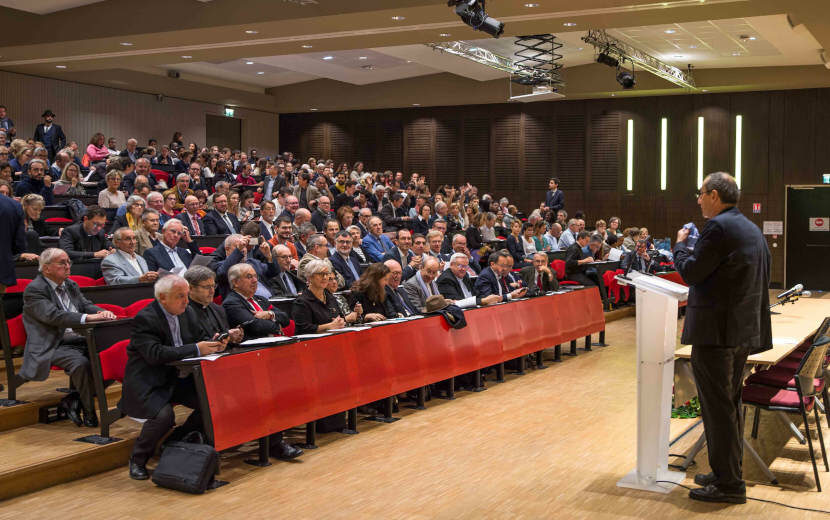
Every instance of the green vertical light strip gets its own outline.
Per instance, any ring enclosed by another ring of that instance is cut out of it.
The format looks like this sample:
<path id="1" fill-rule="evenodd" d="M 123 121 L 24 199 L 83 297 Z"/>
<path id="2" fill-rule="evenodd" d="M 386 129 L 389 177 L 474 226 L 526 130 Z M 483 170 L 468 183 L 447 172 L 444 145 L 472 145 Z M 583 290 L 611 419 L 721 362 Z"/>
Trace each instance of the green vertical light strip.
<path id="1" fill-rule="evenodd" d="M 703 183 L 704 159 L 704 139 L 705 135 L 704 130 L 704 117 L 700 116 L 698 118 L 697 141 L 698 139 L 697 148 L 697 185 L 699 189 Z"/>
<path id="2" fill-rule="evenodd" d="M 742 115 L 737 115 L 735 122 L 735 166 L 734 170 L 736 182 L 739 190 L 741 186 L 742 174 Z"/>
<path id="3" fill-rule="evenodd" d="M 660 189 L 664 192 L 667 188 L 667 146 L 668 118 L 661 118 L 661 139 L 660 162 Z"/>
<path id="4" fill-rule="evenodd" d="M 633 179 L 634 157 L 634 119 L 629 119 L 627 123 L 627 169 L 626 188 L 629 192 L 633 190 Z"/>

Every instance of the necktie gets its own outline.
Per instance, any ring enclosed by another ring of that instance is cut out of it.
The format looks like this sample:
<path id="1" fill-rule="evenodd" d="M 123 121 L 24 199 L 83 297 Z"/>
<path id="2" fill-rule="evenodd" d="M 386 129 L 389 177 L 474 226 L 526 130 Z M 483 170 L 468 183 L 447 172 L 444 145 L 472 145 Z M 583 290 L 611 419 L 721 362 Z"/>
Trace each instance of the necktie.
<path id="1" fill-rule="evenodd" d="M 509 292 L 506 280 L 506 278 L 500 278 L 500 283 L 502 288 L 503 294 L 505 294 Z"/>
<path id="2" fill-rule="evenodd" d="M 537 285 L 539 289 L 542 289 L 542 283 L 541 274 L 537 273 Z"/>
<path id="3" fill-rule="evenodd" d="M 246 301 L 248 301 L 256 312 L 258 312 L 262 311 L 262 309 L 253 298 L 250 298 Z"/>
<path id="4" fill-rule="evenodd" d="M 191 216 L 194 233 L 196 235 L 201 235 L 201 232 L 198 223 L 197 217 L 194 215 L 195 216 Z"/>
<path id="5" fill-rule="evenodd" d="M 55 288 L 56 294 L 57 294 L 62 307 L 66 310 L 69 310 L 69 306 L 67 302 L 67 296 L 65 288 L 63 283 Z"/>
<path id="6" fill-rule="evenodd" d="M 360 277 L 355 268 L 353 263 L 350 258 L 346 257 L 348 258 L 343 259 L 348 266 L 355 280 L 358 280 Z"/>
<path id="7" fill-rule="evenodd" d="M 224 216 L 224 220 L 226 223 L 229 230 L 229 234 L 230 232 L 231 234 L 235 232 L 235 229 L 227 213 L 225 213 Z"/>
<path id="8" fill-rule="evenodd" d="M 285 272 L 282 272 L 281 274 L 284 286 L 292 295 L 296 296 L 297 294 L 296 289 L 293 283 Z"/>

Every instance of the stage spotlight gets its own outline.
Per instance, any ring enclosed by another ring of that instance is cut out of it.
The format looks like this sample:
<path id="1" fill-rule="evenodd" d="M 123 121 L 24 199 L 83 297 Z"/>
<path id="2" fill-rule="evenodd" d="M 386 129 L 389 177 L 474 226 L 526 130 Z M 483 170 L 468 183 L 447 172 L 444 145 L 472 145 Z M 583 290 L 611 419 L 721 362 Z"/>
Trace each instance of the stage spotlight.
<path id="1" fill-rule="evenodd" d="M 619 60 L 608 54 L 602 52 L 598 54 L 596 61 L 599 63 L 615 68 L 619 66 Z"/>
<path id="2" fill-rule="evenodd" d="M 475 30 L 480 30 L 497 39 L 504 31 L 504 23 L 488 16 L 485 10 L 485 0 L 448 0 L 447 5 L 451 7 L 455 7 L 456 14 L 461 18 L 463 22 L 471 27 Z"/>
<path id="3" fill-rule="evenodd" d="M 617 82 L 625 89 L 632 89 L 636 83 L 635 78 L 633 72 L 625 70 L 620 70 L 617 75 Z"/>

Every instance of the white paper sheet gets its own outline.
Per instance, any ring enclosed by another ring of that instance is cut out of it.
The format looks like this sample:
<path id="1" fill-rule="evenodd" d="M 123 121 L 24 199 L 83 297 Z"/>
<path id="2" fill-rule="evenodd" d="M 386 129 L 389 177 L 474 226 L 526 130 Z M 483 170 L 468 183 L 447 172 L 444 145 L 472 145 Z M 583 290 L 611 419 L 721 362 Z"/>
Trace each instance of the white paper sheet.
<path id="1" fill-rule="evenodd" d="M 278 343 L 292 340 L 292 337 L 286 336 L 277 336 L 275 337 L 267 337 L 251 339 L 240 343 L 241 346 L 251 346 L 264 345 Z"/>
<path id="2" fill-rule="evenodd" d="M 295 335 L 294 337 L 298 339 L 310 339 L 324 337 L 330 335 L 329 333 L 314 333 L 312 334 L 305 334 Z"/>
<path id="3" fill-rule="evenodd" d="M 188 358 L 183 359 L 183 361 L 195 361 L 199 360 L 214 361 L 224 355 L 224 354 L 219 353 L 221 354 L 212 354 L 204 356 Z"/>

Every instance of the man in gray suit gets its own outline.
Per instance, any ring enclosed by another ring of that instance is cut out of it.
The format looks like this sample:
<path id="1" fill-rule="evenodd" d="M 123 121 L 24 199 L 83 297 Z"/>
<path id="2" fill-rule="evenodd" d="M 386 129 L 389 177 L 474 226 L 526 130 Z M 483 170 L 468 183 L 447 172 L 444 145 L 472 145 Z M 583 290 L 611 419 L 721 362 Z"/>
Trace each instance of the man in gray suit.
<path id="1" fill-rule="evenodd" d="M 116 248 L 114 253 L 109 255 L 102 260 L 101 269 L 107 285 L 132 284 L 143 282 L 155 282 L 158 277 L 157 271 L 149 271 L 146 260 L 136 253 L 137 239 L 134 231 L 128 227 L 123 227 L 116 230 L 113 236 L 113 242 Z"/>
<path id="2" fill-rule="evenodd" d="M 76 283 L 68 279 L 71 263 L 66 252 L 56 248 L 48 248 L 39 256 L 39 275 L 27 286 L 23 296 L 23 323 L 27 335 L 23 364 L 17 379 L 18 385 L 30 380 L 42 381 L 46 380 L 53 365 L 66 370 L 76 391 L 70 394 L 60 402 L 59 407 L 79 426 L 95 427 L 99 424 L 95 414 L 93 385 L 84 337 L 73 331 L 71 327 L 92 322 L 111 320 L 117 318 L 112 312 L 101 310 L 84 297 Z M 80 414 L 81 406 L 84 413 L 83 420 Z"/>
<path id="3" fill-rule="evenodd" d="M 439 262 L 434 256 L 427 256 L 417 273 L 403 284 L 403 288 L 409 298 L 409 302 L 421 312 L 425 306 L 426 300 L 431 296 L 441 294 L 435 281 L 439 274 Z M 454 303 L 454 300 L 447 300 L 448 303 Z"/>

